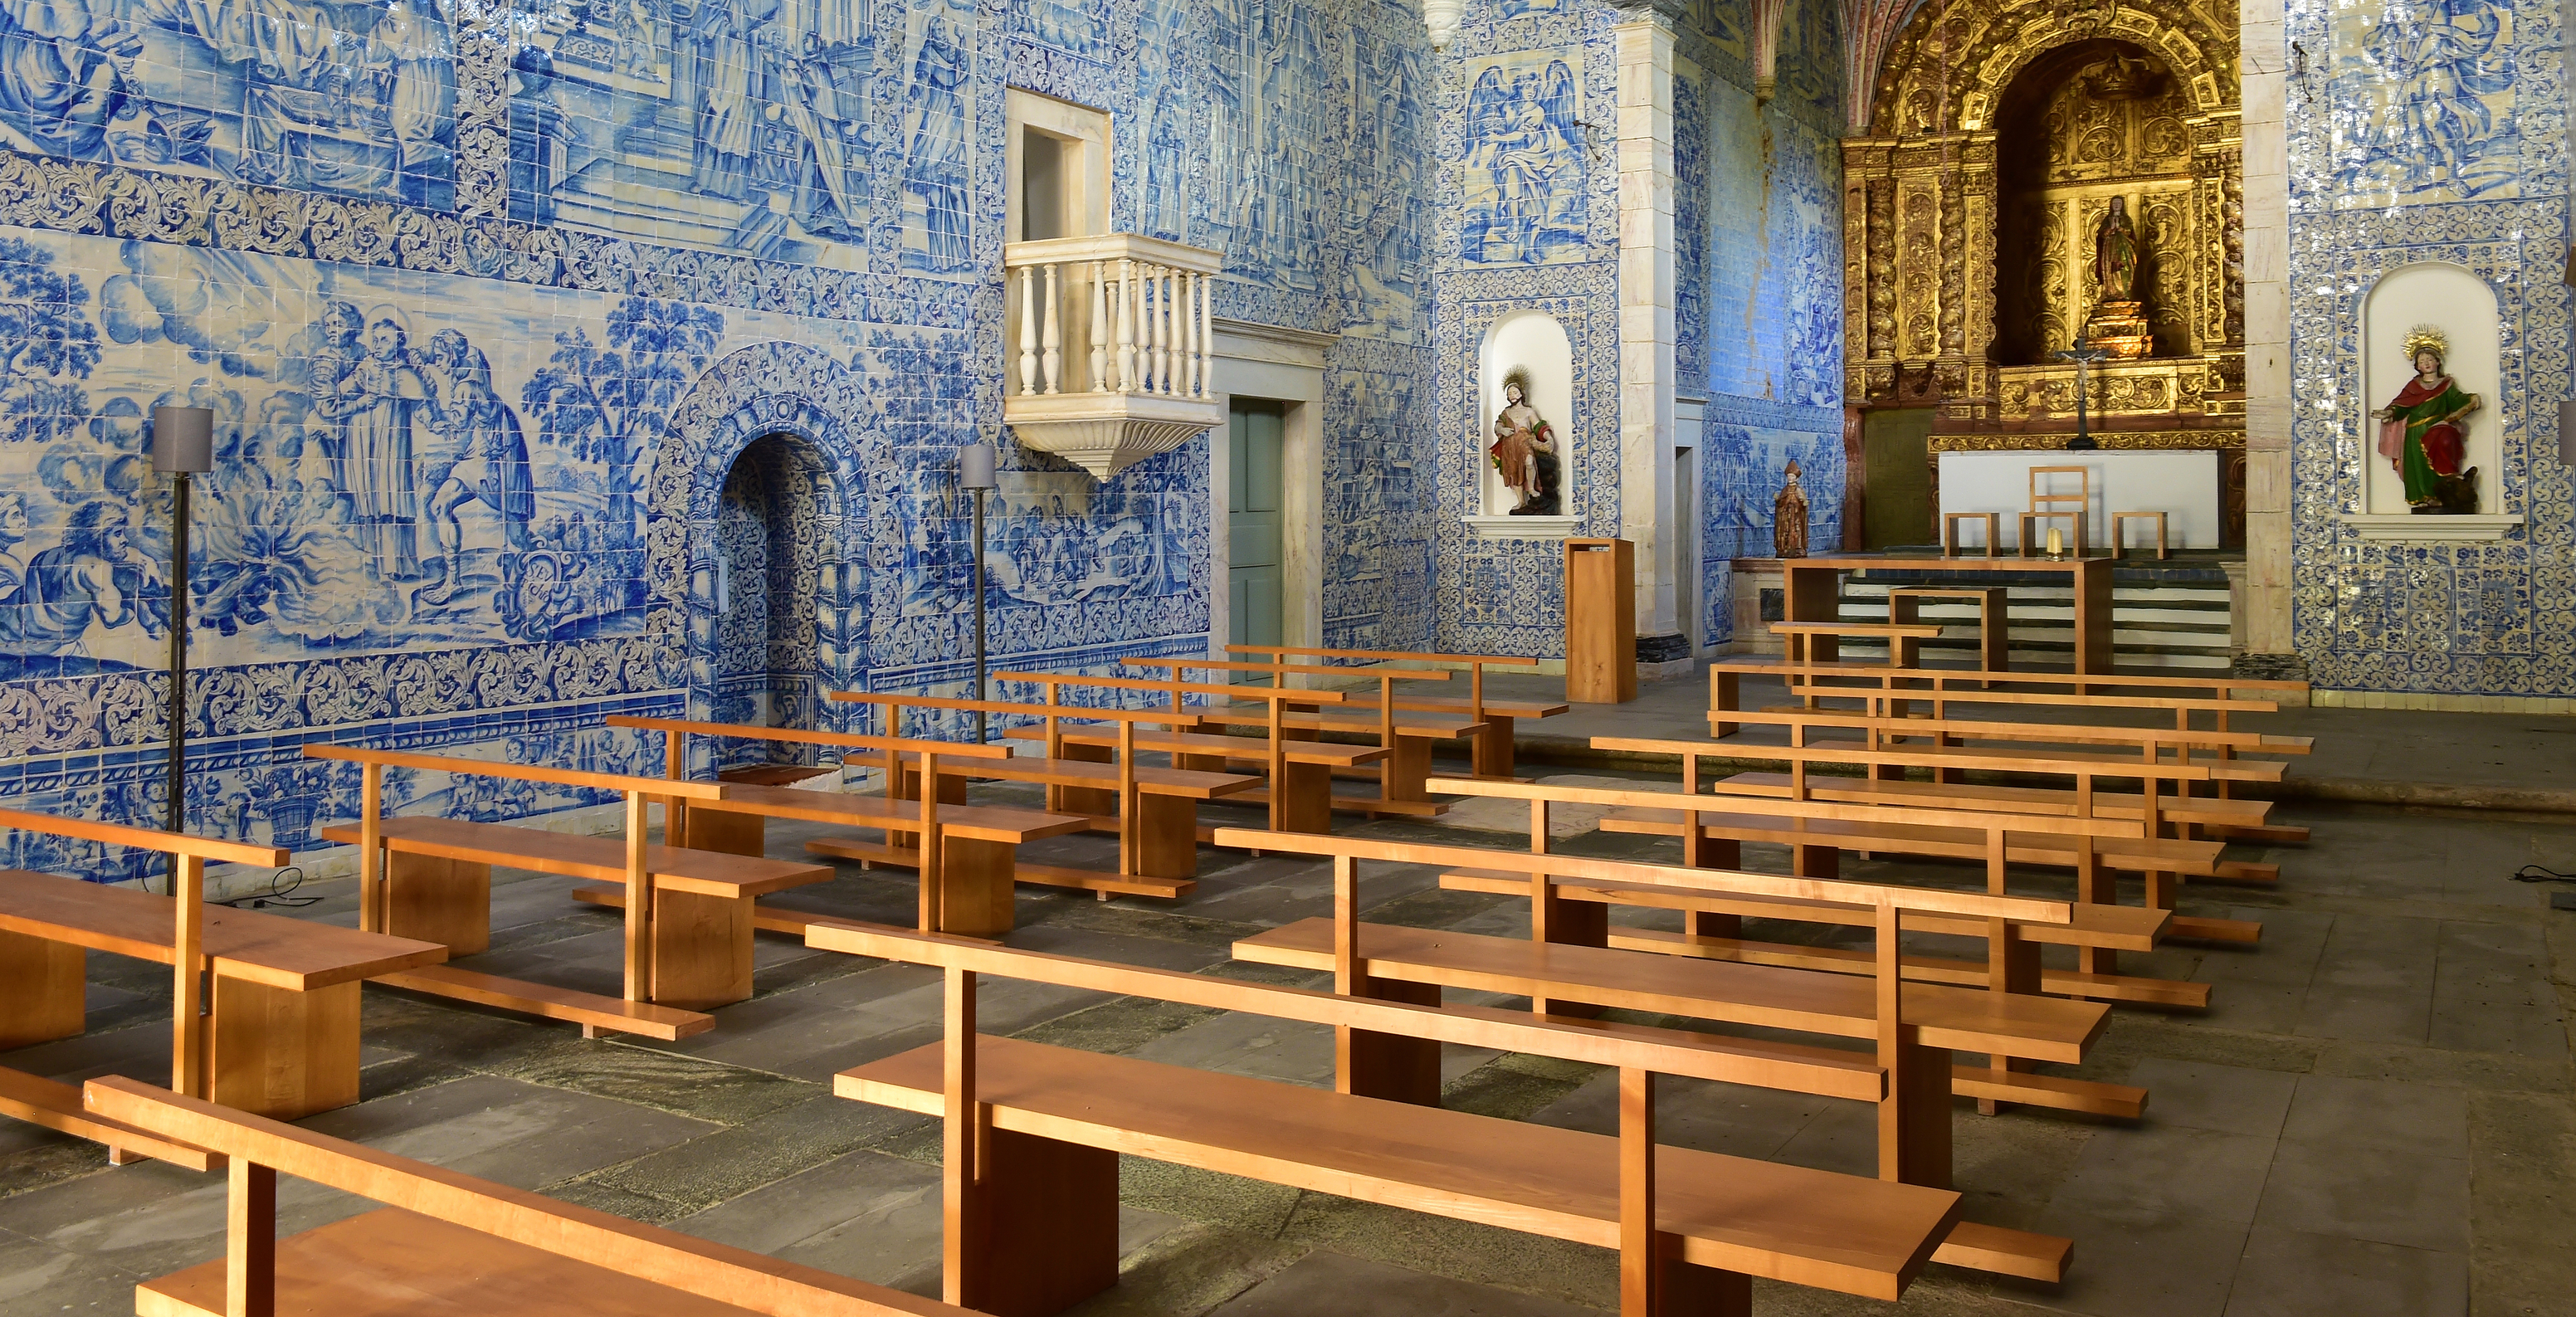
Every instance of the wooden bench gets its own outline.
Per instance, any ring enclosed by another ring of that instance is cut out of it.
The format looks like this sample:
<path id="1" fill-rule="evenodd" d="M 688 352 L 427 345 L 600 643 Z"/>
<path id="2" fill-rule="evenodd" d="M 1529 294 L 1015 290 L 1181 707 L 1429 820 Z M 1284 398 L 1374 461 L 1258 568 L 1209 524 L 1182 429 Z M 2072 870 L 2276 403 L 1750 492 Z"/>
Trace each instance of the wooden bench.
<path id="1" fill-rule="evenodd" d="M 1483 726 L 1473 742 L 1472 770 L 1475 775 L 1508 778 L 1515 775 L 1515 721 L 1541 719 L 1566 713 L 1570 706 L 1564 702 L 1488 699 L 1484 680 L 1489 669 L 1500 668 L 1536 672 L 1538 661 L 1523 657 L 1235 644 L 1226 645 L 1225 653 L 1267 659 L 1278 669 L 1285 669 L 1291 659 L 1359 661 L 1373 663 L 1406 662 L 1467 670 L 1470 690 L 1466 696 L 1397 695 L 1399 708 L 1430 711 L 1463 711 L 1470 720 Z M 1274 679 L 1273 685 L 1286 685 L 1284 679 Z"/>
<path id="2" fill-rule="evenodd" d="M 1521 939 L 1375 925 L 1360 925 L 1355 952 L 1365 962 L 1357 979 L 1369 994 L 1435 1004 L 1443 987 L 1530 997 L 1537 1013 L 1628 1009 L 1736 1025 L 1878 1040 L 1880 1064 L 1919 1077 L 1916 1087 L 1892 1085 L 1878 1112 L 1882 1176 L 1945 1186 L 1949 1183 L 1949 1099 L 1953 1094 L 2132 1118 L 2140 1115 L 2147 1095 L 2138 1088 L 2026 1074 L 2028 1061 L 2078 1062 L 2107 1022 L 2106 1006 L 2037 995 L 2037 957 L 2026 930 L 2069 925 L 2074 909 L 2065 903 L 1570 857 L 1334 837 L 1276 848 L 1335 857 L 1335 889 L 1354 879 L 1359 860 L 1434 864 L 1450 872 L 1486 877 L 1533 900 L 1532 937 Z M 1568 879 L 1643 885 L 1729 897 L 1793 899 L 1859 909 L 1873 923 L 1920 929 L 1923 916 L 1972 925 L 1989 941 L 1990 978 L 1984 990 L 1921 982 L 1881 943 L 1865 968 L 1837 965 L 1831 972 L 1710 958 L 1684 961 L 1605 945 L 1599 905 L 1577 910 L 1557 890 Z M 1373 1039 L 1345 1054 L 1345 1088 L 1400 1100 L 1437 1103 L 1438 1052 L 1403 1039 Z M 1305 920 L 1234 943 L 1235 958 L 1311 970 L 1333 968 L 1348 919 L 1338 898 L 1335 918 Z M 1903 1040 L 1889 1045 L 1881 1028 L 1901 989 Z M 1985 1068 L 1952 1066 L 1948 1050 L 1985 1053 Z"/>
<path id="3" fill-rule="evenodd" d="M 1448 681 L 1449 672 L 1392 669 L 1384 666 L 1362 672 L 1351 668 L 1200 660 L 1123 659 L 1123 666 L 1168 670 L 1171 682 L 1180 683 L 1186 671 L 1238 672 L 1270 676 L 1359 675 L 1376 679 L 1379 689 L 1375 702 L 1354 701 L 1340 709 L 1303 711 L 1282 717 L 1283 726 L 1309 736 L 1330 733 L 1371 737 L 1389 754 L 1362 774 L 1374 775 L 1380 787 L 1376 796 L 1336 794 L 1332 808 L 1371 816 L 1430 817 L 1446 811 L 1447 804 L 1430 799 L 1419 786 L 1429 773 L 1434 743 L 1440 740 L 1477 737 L 1484 726 L 1464 716 L 1410 708 L 1394 696 L 1393 686 L 1398 681 Z M 1200 710 L 1204 723 L 1267 726 L 1267 712 L 1216 705 Z M 1234 687 L 1237 694 L 1248 695 L 1258 688 Z"/>
<path id="4" fill-rule="evenodd" d="M 827 949 L 939 967 L 947 980 L 943 1041 L 841 1073 L 834 1089 L 845 1097 L 943 1117 L 947 1294 L 983 1312 L 1030 1317 L 1059 1311 L 1117 1283 L 1118 1157 L 1133 1155 L 1620 1250 L 1621 1317 L 1684 1313 L 1749 1314 L 1751 1277 L 1894 1300 L 1947 1240 L 1984 1241 L 1958 1222 L 1959 1196 L 1945 1189 L 1865 1179 L 1665 1146 L 1656 1137 L 1654 1098 L 1659 1073 L 1730 1082 L 1795 1065 L 1813 1084 L 1856 1097 L 1881 1090 L 1888 1078 L 1863 1055 L 1784 1061 L 1772 1046 L 1475 1009 L 1418 1006 L 891 933 L 817 928 L 808 941 Z M 1604 1136 L 978 1034 L 976 999 L 984 975 L 1121 994 L 1368 1032 L 1516 1051 L 1619 1068 L 1620 1133 Z"/>
<path id="5" fill-rule="evenodd" d="M 0 810 L 0 828 L 170 855 L 172 896 L 24 871 L 0 871 L 0 1051 L 78 1035 L 86 1028 L 86 954 L 93 949 L 172 966 L 174 995 L 169 1083 L 174 1091 L 214 1097 L 225 1104 L 298 1116 L 347 1104 L 358 1097 L 359 980 L 375 969 L 432 965 L 446 954 L 437 946 L 203 903 L 204 866 L 211 860 L 279 868 L 290 858 L 284 849 L 23 811 Z M 145 1156 L 203 1169 L 205 1152 L 85 1111 L 76 1086 L 0 1067 L 0 1114 L 107 1145 L 114 1163 Z"/>
<path id="6" fill-rule="evenodd" d="M 227 1176 L 224 1256 L 137 1285 L 135 1311 L 143 1317 L 274 1317 L 281 1312 L 319 1317 L 750 1317 L 818 1317 L 971 1317 L 961 1308 L 700 1239 L 151 1088 L 124 1078 L 91 1080 L 82 1094 L 95 1116 L 205 1149 Z M 276 1233 L 280 1175 L 373 1200 L 379 1206 L 282 1239 Z"/>
<path id="7" fill-rule="evenodd" d="M 1866 638 L 1882 640 L 1888 644 L 1888 666 L 1895 668 L 1914 668 L 1919 666 L 1919 642 L 1938 638 L 1943 628 L 1934 624 L 1835 620 L 1772 623 L 1769 630 L 1783 638 L 1792 661 L 1805 662 L 1811 640 L 1822 638 L 1838 642 L 1845 638 Z"/>
<path id="8" fill-rule="evenodd" d="M 625 890 L 624 991 L 619 999 L 446 965 L 379 976 L 386 985 L 579 1024 L 587 1036 L 623 1031 L 671 1041 L 713 1027 L 703 1010 L 750 995 L 751 901 L 760 893 L 832 877 L 830 868 L 647 844 L 648 799 L 717 800 L 736 787 L 317 743 L 305 747 L 307 757 L 357 763 L 362 773 L 361 816 L 355 824 L 326 827 L 323 838 L 359 847 L 359 925 L 368 931 L 415 934 L 466 955 L 489 946 L 490 870 L 494 864 L 580 879 L 621 883 Z M 382 772 L 390 767 L 466 776 L 485 776 L 620 793 L 626 798 L 622 839 L 553 832 L 537 827 L 424 817 L 387 818 L 382 802 Z"/>
<path id="9" fill-rule="evenodd" d="M 691 847 L 742 855 L 766 855 L 766 818 L 797 820 L 881 832 L 881 841 L 854 837 L 815 838 L 804 843 L 810 854 L 940 875 L 921 887 L 916 927 L 968 936 L 996 937 L 1015 926 L 1015 883 L 1025 881 L 1116 893 L 1172 896 L 1175 884 L 1159 880 L 1019 863 L 1017 848 L 1030 842 L 1080 832 L 1089 824 L 1083 817 L 1014 807 L 965 805 L 965 774 L 985 774 L 1017 761 L 1008 748 L 820 730 L 693 722 L 612 714 L 609 725 L 664 733 L 668 771 L 676 776 L 685 770 L 687 736 L 829 746 L 906 757 L 909 789 L 888 775 L 888 795 L 789 786 L 731 785 L 722 800 L 689 802 L 682 815 L 682 832 Z M 812 915 L 755 906 L 755 927 L 801 936 Z M 939 785 L 925 798 L 916 781 L 927 769 Z M 594 892 L 575 895 L 608 902 L 612 894 Z M 936 834 L 926 861 L 922 837 Z"/>
<path id="10" fill-rule="evenodd" d="M 1065 708 L 1067 718 L 1082 717 L 1086 706 L 1062 704 L 1066 686 L 1164 695 L 1172 712 L 1203 722 L 1207 706 L 1185 706 L 1185 699 L 1242 698 L 1265 701 L 1267 712 L 1252 735 L 1227 735 L 1202 732 L 1135 732 L 1131 743 L 1135 751 L 1169 754 L 1173 768 L 1222 773 L 1234 766 L 1256 766 L 1269 781 L 1265 788 L 1229 794 L 1230 802 L 1265 807 L 1274 830 L 1328 831 L 1334 802 L 1331 786 L 1333 772 L 1378 762 L 1391 752 L 1379 747 L 1336 745 L 1312 739 L 1312 732 L 1291 725 L 1290 706 L 1336 706 L 1349 702 L 1342 692 L 1262 689 L 1121 677 L 1013 671 L 995 674 L 996 681 L 1029 683 L 1041 688 L 1046 706 Z M 1084 751 L 1115 752 L 1124 732 L 1059 722 L 1049 752 L 1052 757 L 1068 757 Z M 1044 735 L 1033 728 L 1004 733 L 1014 739 L 1042 739 Z M 1201 841 L 1214 831 L 1201 827 Z"/>
<path id="11" fill-rule="evenodd" d="M 1900 625 L 1927 624 L 1920 611 L 1926 601 L 1954 601 L 1968 603 L 1976 608 L 1980 667 L 1990 672 L 2010 669 L 2010 630 L 2007 603 L 2008 589 L 2000 586 L 1898 586 L 1888 590 L 1889 622 Z M 1898 666 L 1919 668 L 1919 647 L 1913 661 Z"/>
<path id="12" fill-rule="evenodd" d="M 1177 898 L 1194 888 L 1198 862 L 1197 803 L 1246 793 L 1261 785 L 1255 776 L 1140 764 L 1133 735 L 1145 725 L 1183 734 L 1196 728 L 1197 716 L 1159 711 L 1085 710 L 1076 713 L 1059 704 L 1026 704 L 834 691 L 832 699 L 870 703 L 887 709 L 892 734 L 902 735 L 905 710 L 922 709 L 998 714 L 1041 729 L 1047 749 L 1043 757 L 1020 756 L 978 768 L 979 776 L 1044 784 L 1049 810 L 1084 815 L 1091 829 L 1118 836 L 1120 848 L 1116 877 L 1130 881 L 1117 888 L 1096 883 L 1097 871 L 1033 865 L 1022 880 L 1044 882 L 1061 874 L 1063 884 L 1091 888 L 1104 900 L 1121 892 Z M 1067 719 L 1078 716 L 1119 731 L 1121 743 L 1104 759 L 1094 747 L 1067 747 L 1061 734 Z M 897 794 L 918 798 L 919 786 L 911 774 L 902 775 Z M 962 802 L 962 779 L 951 779 Z"/>

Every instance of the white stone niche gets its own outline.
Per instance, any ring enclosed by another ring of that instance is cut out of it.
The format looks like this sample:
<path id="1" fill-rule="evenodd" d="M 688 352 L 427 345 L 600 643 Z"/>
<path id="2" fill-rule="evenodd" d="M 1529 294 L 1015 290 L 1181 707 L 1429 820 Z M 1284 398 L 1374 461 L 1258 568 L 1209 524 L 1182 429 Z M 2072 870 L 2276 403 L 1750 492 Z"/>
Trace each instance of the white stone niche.
<path id="1" fill-rule="evenodd" d="M 1494 420 L 1505 407 L 1504 380 L 1513 371 L 1527 371 L 1530 402 L 1551 426 L 1557 445 L 1560 468 L 1560 507 L 1571 510 L 1579 506 L 1578 455 L 1582 439 L 1572 422 L 1574 381 L 1570 338 L 1561 323 L 1547 313 L 1531 310 L 1505 315 L 1488 328 L 1480 348 L 1477 378 L 1480 409 L 1470 429 L 1470 449 L 1478 485 L 1473 511 L 1463 519 L 1475 534 L 1488 538 L 1565 539 L 1580 529 L 1580 516 L 1512 516 L 1518 497 L 1504 485 L 1487 451 L 1492 443 Z"/>
<path id="2" fill-rule="evenodd" d="M 2436 261 L 2407 264 L 2384 273 L 2364 300 L 2359 338 L 2361 396 L 2350 404 L 2358 427 L 2363 476 L 2360 509 L 2338 517 L 2366 540 L 2419 541 L 2497 540 L 2525 517 L 2504 512 L 2501 484 L 2500 319 L 2494 288 L 2470 270 L 2454 263 Z M 2463 466 L 2476 468 L 2480 513 L 2473 516 L 2415 515 L 2408 510 L 2400 473 L 2377 451 L 2380 423 L 2373 413 L 2391 401 L 2414 373 L 2403 340 L 2419 324 L 2439 328 L 2449 340 L 2445 368 L 2464 390 L 2479 395 L 2483 405 L 2465 419 L 2466 440 Z"/>

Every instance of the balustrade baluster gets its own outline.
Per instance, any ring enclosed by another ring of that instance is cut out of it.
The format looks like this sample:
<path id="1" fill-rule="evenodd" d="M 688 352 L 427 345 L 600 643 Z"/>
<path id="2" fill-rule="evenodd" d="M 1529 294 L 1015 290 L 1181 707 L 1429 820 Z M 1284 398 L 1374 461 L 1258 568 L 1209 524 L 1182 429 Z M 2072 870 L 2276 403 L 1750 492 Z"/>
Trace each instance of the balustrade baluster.
<path id="1" fill-rule="evenodd" d="M 1021 271 L 1020 320 L 1020 362 L 1021 394 L 1036 393 L 1038 372 L 1036 309 L 1034 305 L 1034 268 L 1024 266 Z"/>
<path id="2" fill-rule="evenodd" d="M 1088 391 L 1097 393 L 1107 390 L 1108 350 L 1108 316 L 1105 291 L 1106 265 L 1096 260 L 1092 264 L 1090 329 L 1089 336 L 1089 380 Z"/>
<path id="3" fill-rule="evenodd" d="M 1169 394 L 1169 322 L 1170 296 L 1168 267 L 1152 266 L 1151 282 L 1156 298 L 1153 328 L 1155 359 L 1155 376 L 1149 391 L 1159 394 Z"/>
<path id="4" fill-rule="evenodd" d="M 1134 299 L 1136 291 L 1133 259 L 1121 258 L 1119 265 L 1117 344 L 1118 378 L 1117 391 L 1126 392 L 1135 390 L 1137 373 Z"/>
<path id="5" fill-rule="evenodd" d="M 1201 367 L 1195 396 L 1204 399 L 1212 396 L 1210 376 L 1213 354 L 1212 317 L 1212 274 L 1202 273 L 1198 277 L 1199 294 L 1198 303 L 1198 333 Z"/>
<path id="6" fill-rule="evenodd" d="M 1062 361 L 1060 322 L 1061 291 L 1057 264 L 1049 262 L 1046 266 L 1046 295 L 1044 316 L 1043 363 L 1046 394 L 1061 393 Z"/>

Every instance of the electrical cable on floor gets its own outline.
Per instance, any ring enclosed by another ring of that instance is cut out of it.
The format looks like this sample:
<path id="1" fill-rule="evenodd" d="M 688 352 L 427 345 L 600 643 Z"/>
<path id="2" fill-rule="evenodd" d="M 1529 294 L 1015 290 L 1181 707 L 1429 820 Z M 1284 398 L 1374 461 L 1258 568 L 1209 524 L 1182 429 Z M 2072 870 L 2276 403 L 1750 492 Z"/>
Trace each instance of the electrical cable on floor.
<path id="1" fill-rule="evenodd" d="M 2576 874 L 2563 874 L 2536 864 L 2528 864 L 2511 876 L 2514 881 L 2528 883 L 2560 882 L 2576 883 Z"/>
<path id="2" fill-rule="evenodd" d="M 288 866 L 273 873 L 267 891 L 215 902 L 235 909 L 247 904 L 252 908 L 275 906 L 287 908 L 299 908 L 311 905 L 323 899 L 318 895 L 298 897 L 290 895 L 299 888 L 305 877 L 300 866 Z M 289 874 L 294 875 L 292 882 L 283 882 Z"/>

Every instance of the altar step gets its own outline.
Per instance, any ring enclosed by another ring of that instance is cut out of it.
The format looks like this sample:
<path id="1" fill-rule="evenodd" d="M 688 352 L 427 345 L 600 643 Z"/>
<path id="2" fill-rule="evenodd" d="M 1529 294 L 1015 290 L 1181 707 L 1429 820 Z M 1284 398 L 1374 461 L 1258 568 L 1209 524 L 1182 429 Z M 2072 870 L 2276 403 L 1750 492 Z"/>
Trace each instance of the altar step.
<path id="1" fill-rule="evenodd" d="M 2174 573 L 2168 580 L 2114 581 L 2113 637 L 2115 665 L 2123 669 L 2225 669 L 2231 662 L 2230 595 L 2222 573 L 2212 582 Z M 2063 585 L 2014 584 L 2012 590 L 2009 654 L 2015 666 L 2067 668 L 2075 649 L 2073 592 Z M 1918 607 L 1922 620 L 1945 626 L 1943 637 L 1922 642 L 1926 660 L 1933 666 L 1975 666 L 1978 654 L 1976 605 L 1927 600 Z M 1846 577 L 1840 599 L 1842 620 L 1883 622 L 1889 619 L 1887 592 L 1894 582 Z M 1855 639 L 1842 643 L 1843 655 L 1864 661 L 1885 661 L 1886 644 Z"/>

